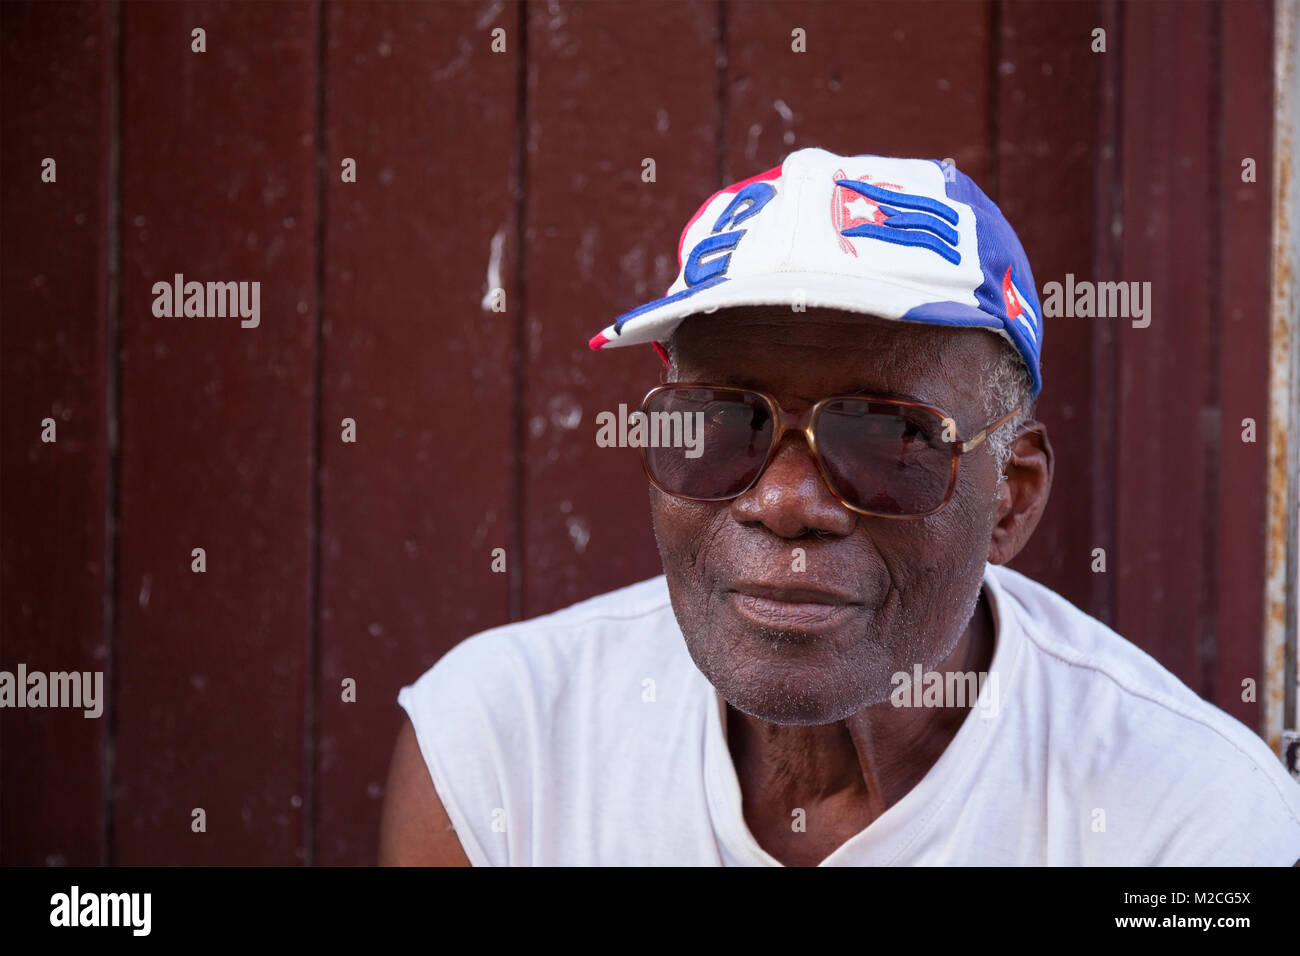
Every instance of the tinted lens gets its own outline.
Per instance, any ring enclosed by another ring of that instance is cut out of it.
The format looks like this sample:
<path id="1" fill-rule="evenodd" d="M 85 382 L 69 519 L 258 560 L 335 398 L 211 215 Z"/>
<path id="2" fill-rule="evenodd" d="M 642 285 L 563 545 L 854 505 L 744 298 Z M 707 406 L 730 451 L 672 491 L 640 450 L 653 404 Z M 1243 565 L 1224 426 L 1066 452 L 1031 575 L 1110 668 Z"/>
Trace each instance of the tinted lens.
<path id="1" fill-rule="evenodd" d="M 928 410 L 866 400 L 844 399 L 828 403 L 820 412 L 815 428 L 817 443 L 833 491 L 852 505 L 874 513 L 890 515 L 922 515 L 936 510 L 946 498 L 953 471 L 954 452 L 952 445 L 944 440 L 944 418 Z"/>
<path id="2" fill-rule="evenodd" d="M 688 387 L 666 389 L 652 395 L 644 410 L 647 415 L 647 446 L 643 448 L 647 469 L 658 485 L 670 493 L 707 500 L 721 500 L 741 494 L 754 480 L 768 455 L 775 426 L 768 406 L 759 395 L 742 390 Z"/>

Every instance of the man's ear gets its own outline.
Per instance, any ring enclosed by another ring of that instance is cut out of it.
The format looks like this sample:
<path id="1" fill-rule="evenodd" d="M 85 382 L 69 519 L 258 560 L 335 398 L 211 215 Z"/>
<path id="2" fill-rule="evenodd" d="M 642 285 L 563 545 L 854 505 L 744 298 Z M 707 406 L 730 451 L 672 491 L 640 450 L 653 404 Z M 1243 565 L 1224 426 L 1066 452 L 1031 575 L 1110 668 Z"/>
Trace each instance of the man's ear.
<path id="1" fill-rule="evenodd" d="M 1004 471 L 1006 479 L 999 484 L 995 523 L 991 535 L 988 559 L 991 564 L 1004 564 L 1016 556 L 1028 541 L 1037 525 L 1049 498 L 1054 470 L 1054 455 L 1043 423 L 1031 419 L 1022 424 L 1012 445 L 1011 455 Z"/>

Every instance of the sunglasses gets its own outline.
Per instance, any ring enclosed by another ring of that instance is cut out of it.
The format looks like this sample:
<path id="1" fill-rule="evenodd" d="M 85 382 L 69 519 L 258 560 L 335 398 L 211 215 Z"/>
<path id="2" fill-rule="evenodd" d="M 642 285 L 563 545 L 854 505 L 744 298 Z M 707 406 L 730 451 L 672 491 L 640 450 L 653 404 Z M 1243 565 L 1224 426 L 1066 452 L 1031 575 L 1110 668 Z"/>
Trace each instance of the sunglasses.
<path id="1" fill-rule="evenodd" d="M 828 397 L 795 415 L 784 408 L 770 395 L 755 390 L 698 383 L 671 383 L 648 391 L 640 410 L 652 422 L 699 423 L 699 432 L 689 448 L 669 443 L 641 445 L 642 463 L 651 482 L 666 494 L 697 501 L 721 501 L 739 497 L 758 483 L 786 431 L 802 431 L 826 487 L 845 507 L 864 515 L 892 518 L 922 518 L 936 513 L 948 503 L 955 488 L 960 458 L 1021 411 L 1018 407 L 965 441 L 956 437 L 956 423 L 943 409 L 917 402 L 858 395 Z"/>

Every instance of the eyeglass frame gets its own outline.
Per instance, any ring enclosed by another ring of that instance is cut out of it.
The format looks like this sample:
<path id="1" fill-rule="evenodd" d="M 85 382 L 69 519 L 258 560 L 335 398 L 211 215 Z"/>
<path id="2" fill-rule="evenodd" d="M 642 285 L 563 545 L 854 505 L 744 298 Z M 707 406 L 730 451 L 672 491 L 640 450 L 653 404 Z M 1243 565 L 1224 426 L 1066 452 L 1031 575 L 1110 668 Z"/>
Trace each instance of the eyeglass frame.
<path id="1" fill-rule="evenodd" d="M 1018 406 L 968 439 L 944 442 L 952 448 L 951 467 L 946 494 L 940 504 L 930 511 L 917 514 L 890 514 L 875 512 L 852 505 L 835 490 L 828 475 L 814 435 L 814 425 L 821 410 L 831 402 L 847 400 L 864 401 L 907 408 L 916 408 L 938 415 L 947 430 L 949 424 L 955 432 L 957 424 L 954 418 L 938 406 L 918 401 L 860 393 L 834 395 L 821 399 L 799 413 L 790 412 L 768 393 L 746 387 L 702 382 L 671 382 L 654 387 L 647 392 L 639 408 L 641 413 L 648 417 L 648 406 L 652 398 L 665 391 L 693 388 L 747 393 L 763 399 L 776 426 L 766 455 L 751 482 L 739 492 L 723 497 L 700 497 L 682 494 L 665 489 L 651 472 L 648 459 L 650 450 L 644 445 L 640 448 L 642 466 L 647 477 L 658 490 L 674 497 L 703 502 L 730 501 L 745 494 L 757 485 L 769 466 L 786 431 L 797 431 L 803 434 L 824 486 L 843 506 L 856 513 L 867 516 L 901 520 L 913 520 L 932 516 L 948 505 L 955 490 L 960 458 L 978 446 L 992 433 L 1013 419 L 1024 407 Z"/>

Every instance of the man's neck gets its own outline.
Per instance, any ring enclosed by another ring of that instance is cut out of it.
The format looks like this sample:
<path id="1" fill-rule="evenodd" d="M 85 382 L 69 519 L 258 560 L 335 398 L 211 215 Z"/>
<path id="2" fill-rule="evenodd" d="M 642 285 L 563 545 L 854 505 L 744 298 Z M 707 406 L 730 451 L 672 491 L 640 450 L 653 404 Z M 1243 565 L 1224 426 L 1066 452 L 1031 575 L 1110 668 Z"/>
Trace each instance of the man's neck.
<path id="1" fill-rule="evenodd" d="M 927 774 L 953 739 L 975 701 L 970 699 L 962 706 L 895 707 L 888 699 L 833 724 L 819 726 L 777 725 L 754 718 L 726 706 L 728 745 L 741 787 L 746 821 L 761 847 L 787 865 L 815 865 L 849 838 L 866 827 L 913 788 Z M 949 656 L 933 669 L 941 673 L 987 673 L 992 661 L 996 636 L 985 594 L 981 592 L 973 617 Z"/>

